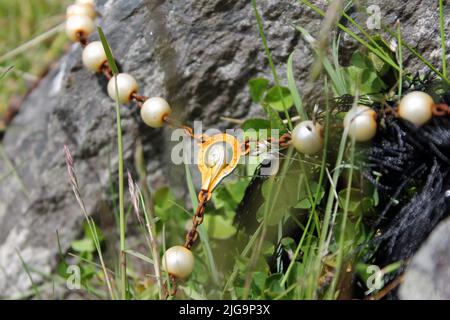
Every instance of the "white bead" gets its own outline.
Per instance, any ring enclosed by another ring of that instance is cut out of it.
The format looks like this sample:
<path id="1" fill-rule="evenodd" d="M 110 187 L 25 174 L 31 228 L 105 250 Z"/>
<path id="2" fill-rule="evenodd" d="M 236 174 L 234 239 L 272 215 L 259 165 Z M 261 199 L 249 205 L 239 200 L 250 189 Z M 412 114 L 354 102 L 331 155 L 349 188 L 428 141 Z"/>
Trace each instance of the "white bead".
<path id="1" fill-rule="evenodd" d="M 409 121 L 418 127 L 426 123 L 431 119 L 434 102 L 431 96 L 423 92 L 418 91 L 414 91 L 405 95 L 400 101 L 398 109 L 398 113 L 401 118 Z"/>
<path id="2" fill-rule="evenodd" d="M 307 120 L 309 121 L 303 121 L 296 125 L 292 132 L 291 137 L 291 142 L 296 149 L 298 151 L 305 154 L 311 155 L 316 153 L 322 149 L 323 145 L 322 127 L 319 123 Z"/>
<path id="3" fill-rule="evenodd" d="M 68 7 L 66 11 L 66 16 L 68 17 L 76 15 L 84 15 L 89 17 L 93 20 L 96 16 L 95 8 L 91 5 L 87 4 L 75 4 L 68 6 Z"/>
<path id="4" fill-rule="evenodd" d="M 189 276 L 192 272 L 194 267 L 194 256 L 190 250 L 182 246 L 173 246 L 166 251 L 162 259 L 162 266 L 165 271 L 174 276 L 178 278 L 185 278 Z"/>
<path id="5" fill-rule="evenodd" d="M 344 127 L 348 128 L 348 132 L 349 136 L 355 139 L 355 141 L 361 142 L 370 140 L 375 136 L 377 129 L 376 112 L 370 108 L 366 106 L 358 106 L 348 111 L 344 119 Z"/>
<path id="6" fill-rule="evenodd" d="M 76 0 L 76 2 L 74 3 L 79 4 L 87 4 L 93 6 L 95 6 L 94 0 Z"/>
<path id="7" fill-rule="evenodd" d="M 86 38 L 94 31 L 95 27 L 94 21 L 90 17 L 83 15 L 74 15 L 67 18 L 66 25 L 66 32 L 70 40 L 74 41 L 78 41 L 77 33 L 82 33 Z"/>
<path id="8" fill-rule="evenodd" d="M 171 108 L 167 101 L 160 97 L 153 97 L 146 100 L 142 106 L 140 111 L 141 117 L 145 124 L 151 127 L 156 128 L 162 127 L 164 123 L 164 117 L 169 115 L 171 112 Z"/>
<path id="9" fill-rule="evenodd" d="M 131 75 L 124 73 L 119 73 L 117 76 L 118 99 L 120 103 L 126 103 L 130 102 L 132 98 L 132 94 L 137 92 L 138 88 L 138 85 L 135 79 Z M 115 76 L 109 80 L 107 87 L 107 91 L 109 96 L 114 100 L 116 100 Z"/>
<path id="10" fill-rule="evenodd" d="M 83 51 L 82 56 L 82 60 L 84 65 L 90 70 L 96 72 L 100 71 L 103 64 L 107 61 L 107 57 L 104 50 L 102 43 L 99 41 L 93 41 L 86 46 Z"/>

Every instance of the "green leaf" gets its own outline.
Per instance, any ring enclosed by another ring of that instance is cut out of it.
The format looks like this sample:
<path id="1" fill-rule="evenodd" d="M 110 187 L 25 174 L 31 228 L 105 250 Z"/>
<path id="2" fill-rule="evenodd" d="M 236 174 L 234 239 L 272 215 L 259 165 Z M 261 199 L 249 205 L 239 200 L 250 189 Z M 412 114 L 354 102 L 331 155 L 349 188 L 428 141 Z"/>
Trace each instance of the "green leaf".
<path id="1" fill-rule="evenodd" d="M 301 209 L 308 209 L 312 207 L 309 197 L 306 190 L 302 190 L 300 197 L 301 198 L 294 207 L 294 208 Z M 318 184 L 316 182 L 312 182 L 311 181 L 310 186 L 312 197 L 314 197 L 317 193 Z M 321 201 L 325 193 L 324 189 L 325 188 L 321 187 L 316 201 L 317 205 Z"/>
<path id="2" fill-rule="evenodd" d="M 294 239 L 290 238 L 291 237 L 286 237 L 281 239 L 281 244 L 285 249 L 289 249 L 293 251 L 295 251 L 296 247 L 296 243 L 295 243 Z"/>
<path id="3" fill-rule="evenodd" d="M 236 232 L 236 228 L 232 224 L 232 220 L 225 220 L 224 216 L 218 215 L 205 215 L 204 224 L 205 222 L 205 227 L 209 236 L 213 238 L 222 240 L 227 239 L 234 235 Z"/>
<path id="4" fill-rule="evenodd" d="M 198 292 L 191 287 L 187 286 L 180 286 L 180 287 L 186 295 L 188 297 L 192 299 L 193 300 L 207 300 L 207 298 L 203 295 Z"/>
<path id="5" fill-rule="evenodd" d="M 98 29 L 99 36 L 106 54 L 109 66 L 114 75 L 118 74 L 119 72 L 113 56 L 109 45 L 108 43 L 101 27 L 96 28 Z"/>
<path id="6" fill-rule="evenodd" d="M 357 51 L 355 52 L 354 52 L 351 58 L 351 63 L 352 65 L 361 69 L 373 69 L 373 66 L 370 60 L 364 55 L 361 52 Z"/>
<path id="7" fill-rule="evenodd" d="M 248 184 L 248 180 L 240 180 L 238 181 L 233 181 L 227 182 L 219 186 L 212 195 L 215 208 L 218 209 L 223 209 L 228 216 L 231 212 L 234 218 L 235 209 L 242 199 L 246 188 Z"/>
<path id="8" fill-rule="evenodd" d="M 275 248 L 274 244 L 272 242 L 268 241 L 264 241 L 262 247 L 261 252 L 263 256 L 269 257 L 273 256 Z"/>
<path id="9" fill-rule="evenodd" d="M 265 96 L 264 101 L 272 108 L 276 110 L 281 112 L 288 109 L 292 107 L 294 103 L 294 101 L 289 88 L 281 86 L 274 86 L 268 90 Z"/>
<path id="10" fill-rule="evenodd" d="M 254 103 L 258 103 L 261 102 L 261 101 L 269 83 L 268 79 L 262 78 L 255 78 L 250 80 L 249 80 L 248 84 L 249 86 L 250 94 L 251 98 Z"/>
<path id="11" fill-rule="evenodd" d="M 168 187 L 162 187 L 155 192 L 154 197 L 154 204 L 161 209 L 164 210 L 168 209 L 173 206 L 174 201 L 175 203 L 175 198 L 171 191 Z"/>
<path id="12" fill-rule="evenodd" d="M 270 125 L 271 129 L 286 130 L 286 128 L 283 122 L 278 113 L 278 112 L 273 109 L 268 105 L 264 103 L 263 102 L 262 106 L 266 112 L 268 116 L 270 121 Z"/>
<path id="13" fill-rule="evenodd" d="M 259 272 L 254 272 L 252 276 L 253 280 L 253 283 L 260 292 L 261 294 L 264 290 L 267 276 L 268 275 L 264 272 L 257 271 Z"/>
<path id="14" fill-rule="evenodd" d="M 172 192 L 168 187 L 164 187 L 157 190 L 154 195 L 154 207 L 157 218 L 158 217 L 165 222 L 170 221 L 174 221 L 179 219 L 183 219 L 186 217 L 186 213 L 184 212 L 183 208 L 178 205 L 177 204 L 175 197 Z"/>
<path id="15" fill-rule="evenodd" d="M 256 119 L 249 119 L 244 122 L 241 126 L 241 128 L 245 131 L 252 129 L 257 131 L 261 129 L 270 129 L 270 121 L 265 119 L 260 119 L 254 118 Z"/>
<path id="16" fill-rule="evenodd" d="M 92 240 L 88 238 L 83 238 L 85 239 L 76 240 L 71 243 L 71 248 L 76 251 L 79 252 L 94 252 L 95 250 L 95 246 L 93 240 Z"/>
<path id="17" fill-rule="evenodd" d="M 265 285 L 267 294 L 269 299 L 273 299 L 277 297 L 279 295 L 284 292 L 285 289 L 280 285 L 280 283 L 282 279 L 282 274 L 276 273 L 277 274 L 273 274 L 266 279 L 266 283 Z"/>
<path id="18" fill-rule="evenodd" d="M 366 197 L 362 194 L 360 189 L 352 188 L 350 192 L 350 199 L 349 204 L 348 211 L 354 215 L 359 215 L 363 212 L 367 212 L 373 206 L 375 201 L 370 197 Z M 345 201 L 347 187 L 338 193 L 339 200 L 340 205 L 344 205 Z"/>
<path id="19" fill-rule="evenodd" d="M 289 210 L 298 202 L 299 190 L 300 186 L 299 182 L 300 176 L 296 175 L 288 175 L 281 179 L 277 179 L 271 178 L 265 181 L 262 187 L 262 195 L 266 201 L 262 204 L 258 210 L 257 215 L 258 218 L 262 218 L 266 209 L 266 206 L 268 206 L 269 213 L 267 221 L 266 221 L 269 226 L 276 225 L 287 215 Z M 274 194 L 274 190 L 280 190 L 277 195 Z M 270 184 L 274 184 L 271 189 Z M 272 189 L 272 194 L 268 192 Z"/>
<path id="20" fill-rule="evenodd" d="M 85 237 L 92 240 L 93 242 L 95 239 L 95 238 L 91 231 L 91 227 L 96 229 L 95 230 L 96 236 L 98 237 L 98 241 L 101 242 L 104 240 L 104 236 L 100 228 L 94 223 L 90 226 L 89 225 L 87 222 L 83 224 L 83 228 Z"/>
<path id="21" fill-rule="evenodd" d="M 292 95 L 293 100 L 298 113 L 303 121 L 308 119 L 307 114 L 304 109 L 304 108 L 300 94 L 297 88 L 296 83 L 294 78 L 293 67 L 293 56 L 295 51 L 290 54 L 290 55 L 288 59 L 287 68 L 287 77 L 288 87 Z"/>
<path id="22" fill-rule="evenodd" d="M 248 181 L 242 180 L 238 181 L 236 181 L 230 182 L 225 184 L 225 187 L 228 191 L 236 204 L 236 205 L 240 203 L 241 202 L 244 195 L 246 189 L 248 185 Z"/>
<path id="23" fill-rule="evenodd" d="M 305 198 L 301 200 L 294 206 L 294 208 L 301 209 L 308 209 L 312 207 L 310 202 L 308 198 Z"/>

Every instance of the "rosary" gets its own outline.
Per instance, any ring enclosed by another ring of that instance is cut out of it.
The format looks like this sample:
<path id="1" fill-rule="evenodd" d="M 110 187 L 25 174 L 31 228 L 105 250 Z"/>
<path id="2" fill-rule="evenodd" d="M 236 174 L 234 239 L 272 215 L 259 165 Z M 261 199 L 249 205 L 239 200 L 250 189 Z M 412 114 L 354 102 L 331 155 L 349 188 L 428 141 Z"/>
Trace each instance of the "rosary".
<path id="1" fill-rule="evenodd" d="M 198 204 L 193 217 L 191 230 L 187 232 L 184 246 L 173 246 L 166 251 L 162 259 L 162 267 L 169 275 L 172 290 L 166 295 L 174 295 L 176 291 L 176 279 L 186 279 L 194 269 L 194 257 L 191 250 L 199 235 L 197 229 L 203 221 L 206 204 L 211 198 L 212 192 L 223 179 L 232 173 L 237 166 L 240 158 L 250 154 L 250 140 L 248 139 L 241 143 L 233 135 L 221 133 L 210 136 L 204 134 L 195 135 L 191 127 L 177 124 L 170 118 L 171 108 L 168 102 L 160 97 L 148 97 L 139 94 L 137 81 L 130 75 L 126 73 L 120 73 L 114 76 L 108 64 L 104 48 L 100 41 L 89 42 L 88 37 L 94 32 L 96 12 L 93 0 L 77 0 L 75 4 L 69 6 L 67 10 L 66 32 L 71 41 L 79 42 L 83 48 L 82 61 L 85 67 L 94 73 L 103 73 L 108 81 L 107 90 L 108 95 L 122 104 L 133 102 L 137 104 L 140 109 L 140 114 L 143 122 L 154 129 L 166 125 L 183 129 L 185 133 L 197 142 L 199 146 L 198 161 L 198 169 L 201 174 L 201 189 L 198 195 Z M 435 104 L 432 97 L 425 92 L 413 91 L 403 96 L 396 108 L 389 108 L 384 112 L 390 112 L 396 117 L 408 121 L 418 128 L 426 123 L 434 116 L 450 116 L 450 107 L 445 104 Z M 287 148 L 291 145 L 299 152 L 310 156 L 316 154 L 324 148 L 323 126 L 318 121 L 303 120 L 297 124 L 291 132 L 283 135 L 277 140 L 273 138 L 256 142 L 267 146 L 278 145 L 280 149 Z M 344 117 L 343 126 L 347 131 L 349 136 L 357 142 L 363 142 L 371 140 L 377 133 L 377 112 L 371 108 L 363 105 L 358 105 L 349 110 Z M 117 98 L 115 87 L 117 79 Z"/>

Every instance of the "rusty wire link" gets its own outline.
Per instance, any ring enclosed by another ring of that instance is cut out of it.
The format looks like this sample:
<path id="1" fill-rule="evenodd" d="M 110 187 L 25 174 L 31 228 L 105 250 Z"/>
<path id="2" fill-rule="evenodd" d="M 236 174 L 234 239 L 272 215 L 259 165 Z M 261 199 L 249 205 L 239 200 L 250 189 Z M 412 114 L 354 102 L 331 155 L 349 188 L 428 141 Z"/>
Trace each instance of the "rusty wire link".
<path id="1" fill-rule="evenodd" d="M 277 141 L 276 139 L 272 137 L 268 139 L 264 140 L 260 140 L 256 139 L 257 140 L 252 140 L 246 139 L 241 145 L 242 151 L 243 149 L 243 154 L 241 155 L 249 155 L 251 151 L 251 144 L 252 142 L 261 143 L 265 143 L 270 145 L 274 144 L 278 144 L 279 148 L 280 149 L 284 149 L 288 147 L 290 143 L 291 138 L 291 134 L 289 133 L 284 133 Z"/>
<path id="2" fill-rule="evenodd" d="M 169 280 L 171 285 L 170 288 L 171 289 L 169 292 L 169 288 L 168 283 L 165 283 L 163 287 L 163 295 L 162 299 L 165 300 L 166 300 L 171 296 L 175 296 L 177 292 L 177 284 L 176 279 L 173 275 L 169 274 Z"/>
<path id="3" fill-rule="evenodd" d="M 111 68 L 109 66 L 107 60 L 106 62 L 102 64 L 101 69 L 102 74 L 104 75 L 107 80 L 110 80 L 113 76 L 113 74 Z"/>
<path id="4" fill-rule="evenodd" d="M 137 92 L 133 92 L 131 95 L 131 99 L 135 101 L 139 107 L 142 107 L 143 103 L 149 98 L 143 95 L 139 95 Z"/>
<path id="5" fill-rule="evenodd" d="M 88 42 L 88 38 L 85 36 L 83 32 L 77 32 L 76 35 L 77 38 L 79 43 L 80 43 L 83 48 L 87 46 Z"/>
<path id="6" fill-rule="evenodd" d="M 198 205 L 193 217 L 192 222 L 192 227 L 188 233 L 186 234 L 186 238 L 184 246 L 188 249 L 191 249 L 198 237 L 198 233 L 197 229 L 199 225 L 203 222 L 204 218 L 204 213 L 206 205 L 208 201 L 209 196 L 208 191 L 203 190 L 199 193 L 198 197 L 198 201 L 199 199 Z"/>
<path id="7" fill-rule="evenodd" d="M 204 134 L 194 134 L 194 131 L 192 127 L 179 123 L 178 123 L 173 119 L 167 116 L 162 120 L 165 122 L 170 126 L 168 127 L 183 129 L 188 136 L 200 143 L 202 143 L 207 140 L 209 136 Z"/>
<path id="8" fill-rule="evenodd" d="M 290 133 L 286 133 L 282 135 L 278 141 L 279 147 L 282 149 L 287 148 L 289 146 L 291 139 L 291 135 Z"/>
<path id="9" fill-rule="evenodd" d="M 434 104 L 433 107 L 433 115 L 437 116 L 441 116 L 450 115 L 450 107 L 446 104 Z"/>

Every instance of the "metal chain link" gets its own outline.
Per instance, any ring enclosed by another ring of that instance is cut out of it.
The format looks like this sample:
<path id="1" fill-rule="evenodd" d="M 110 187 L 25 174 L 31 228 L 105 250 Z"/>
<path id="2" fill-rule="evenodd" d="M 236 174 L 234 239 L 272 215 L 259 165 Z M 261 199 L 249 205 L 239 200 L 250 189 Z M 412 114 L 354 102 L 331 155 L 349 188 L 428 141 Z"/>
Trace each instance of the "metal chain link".
<path id="1" fill-rule="evenodd" d="M 442 116 L 449 115 L 450 117 L 450 107 L 446 104 L 434 104 L 433 107 L 433 115 L 438 116 Z"/>
<path id="2" fill-rule="evenodd" d="M 203 223 L 204 217 L 204 213 L 206 205 L 208 201 L 208 191 L 204 190 L 202 190 L 199 194 L 198 199 L 199 197 L 199 202 L 196 210 L 193 217 L 192 222 L 192 227 L 188 233 L 186 234 L 186 238 L 184 246 L 188 249 L 191 249 L 198 237 L 198 233 L 197 229 L 199 225 Z"/>

